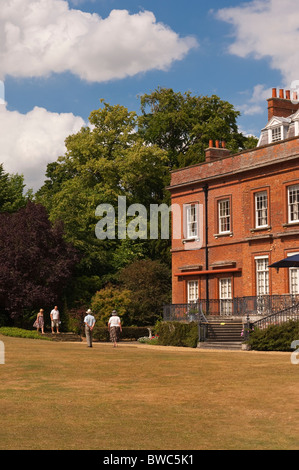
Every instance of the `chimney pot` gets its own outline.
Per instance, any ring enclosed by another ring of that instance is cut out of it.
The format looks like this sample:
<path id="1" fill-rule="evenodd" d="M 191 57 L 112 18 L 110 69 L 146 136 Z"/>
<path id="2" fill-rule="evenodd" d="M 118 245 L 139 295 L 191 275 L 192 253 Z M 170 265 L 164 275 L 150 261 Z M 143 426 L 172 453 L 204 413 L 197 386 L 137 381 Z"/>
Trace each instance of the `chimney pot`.
<path id="1" fill-rule="evenodd" d="M 279 99 L 278 96 L 278 91 L 276 88 L 272 88 L 272 98 L 268 98 L 268 121 L 270 121 L 273 116 L 280 117 L 288 117 L 294 113 L 299 110 L 299 98 L 298 93 L 294 93 L 294 90 L 289 90 L 279 89 Z"/>
<path id="2" fill-rule="evenodd" d="M 225 150 L 226 146 L 226 142 L 224 141 L 222 141 L 222 148 L 224 148 Z"/>
<path id="3" fill-rule="evenodd" d="M 211 138 L 209 141 L 209 148 L 212 148 L 213 146 L 213 141 Z"/>
<path id="4" fill-rule="evenodd" d="M 219 140 L 216 140 L 215 144 L 216 148 L 219 148 Z"/>

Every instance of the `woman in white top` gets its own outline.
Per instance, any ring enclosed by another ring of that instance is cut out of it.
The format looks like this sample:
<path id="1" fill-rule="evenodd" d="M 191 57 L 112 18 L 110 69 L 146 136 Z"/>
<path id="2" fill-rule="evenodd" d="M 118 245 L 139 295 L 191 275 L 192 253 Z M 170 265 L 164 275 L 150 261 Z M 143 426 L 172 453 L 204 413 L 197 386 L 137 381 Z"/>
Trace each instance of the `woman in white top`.
<path id="1" fill-rule="evenodd" d="M 117 347 L 117 343 L 119 340 L 119 336 L 122 329 L 120 317 L 117 314 L 116 310 L 113 310 L 110 318 L 108 324 L 108 328 L 110 335 L 110 339 L 112 343 L 113 341 L 113 347 Z"/>

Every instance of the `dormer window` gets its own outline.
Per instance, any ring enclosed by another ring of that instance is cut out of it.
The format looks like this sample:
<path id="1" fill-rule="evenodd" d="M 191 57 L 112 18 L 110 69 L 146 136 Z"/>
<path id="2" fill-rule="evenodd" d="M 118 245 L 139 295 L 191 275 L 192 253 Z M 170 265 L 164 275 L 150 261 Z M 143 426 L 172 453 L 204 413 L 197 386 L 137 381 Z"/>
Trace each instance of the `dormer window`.
<path id="1" fill-rule="evenodd" d="M 282 128 L 283 127 L 279 126 L 271 129 L 271 138 L 272 142 L 276 142 L 282 140 Z"/>
<path id="2" fill-rule="evenodd" d="M 294 124 L 291 117 L 287 118 L 281 117 L 277 117 L 275 116 L 269 121 L 266 127 L 262 130 L 260 138 L 258 143 L 258 147 L 260 146 L 278 142 L 280 142 L 290 137 L 290 130 L 294 130 Z"/>

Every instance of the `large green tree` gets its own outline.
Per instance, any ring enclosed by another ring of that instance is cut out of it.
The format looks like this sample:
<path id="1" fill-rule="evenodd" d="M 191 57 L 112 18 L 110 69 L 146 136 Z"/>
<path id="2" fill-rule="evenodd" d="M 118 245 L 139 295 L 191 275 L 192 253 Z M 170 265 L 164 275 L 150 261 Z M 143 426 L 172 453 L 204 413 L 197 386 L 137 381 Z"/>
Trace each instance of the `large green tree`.
<path id="1" fill-rule="evenodd" d="M 143 137 L 145 141 L 157 145 L 167 152 L 169 167 L 173 169 L 197 163 L 204 161 L 204 150 L 208 147 L 209 139 L 226 141 L 227 146 L 232 152 L 236 152 L 247 147 L 248 138 L 238 131 L 237 120 L 240 114 L 229 102 L 222 100 L 217 95 L 207 96 L 193 96 L 189 91 L 183 94 L 166 88 L 159 88 L 149 94 L 144 94 L 141 98 L 141 108 L 142 114 L 139 120 L 139 132 Z"/>
<path id="2" fill-rule="evenodd" d="M 142 204 L 147 208 L 153 203 L 159 204 L 163 201 L 166 176 L 168 172 L 167 156 L 158 146 L 145 144 L 136 131 L 137 115 L 120 106 L 112 106 L 102 102 L 102 108 L 92 112 L 89 119 L 91 125 L 82 128 L 78 133 L 70 136 L 66 140 L 66 154 L 48 166 L 47 180 L 35 198 L 47 207 L 51 221 L 63 220 L 66 237 L 83 255 L 78 271 L 78 276 L 99 276 L 99 289 L 101 285 L 100 279 L 107 281 L 120 269 L 135 259 L 146 257 L 149 249 L 146 241 L 122 239 L 98 240 L 95 235 L 95 228 L 99 219 L 95 214 L 96 208 L 101 204 L 111 204 L 115 211 L 116 225 L 118 221 L 118 196 L 126 197 L 127 206 L 136 203 Z"/>

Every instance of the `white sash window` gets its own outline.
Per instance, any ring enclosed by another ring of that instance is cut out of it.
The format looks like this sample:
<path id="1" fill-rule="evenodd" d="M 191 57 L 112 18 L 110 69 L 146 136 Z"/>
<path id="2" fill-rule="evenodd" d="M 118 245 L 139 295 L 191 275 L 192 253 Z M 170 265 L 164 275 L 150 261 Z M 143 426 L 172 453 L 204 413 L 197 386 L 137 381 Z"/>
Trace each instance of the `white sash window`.
<path id="1" fill-rule="evenodd" d="M 187 299 L 188 303 L 194 303 L 198 301 L 198 281 L 191 280 L 193 281 L 188 281 L 187 286 Z"/>
<path id="2" fill-rule="evenodd" d="M 264 192 L 259 192 L 255 194 L 255 226 L 256 228 L 267 227 L 268 225 L 268 198 L 267 191 L 262 191 Z"/>
<path id="3" fill-rule="evenodd" d="M 288 219 L 289 223 L 295 222 L 299 222 L 299 185 L 293 185 L 295 186 L 290 186 L 288 189 Z"/>

